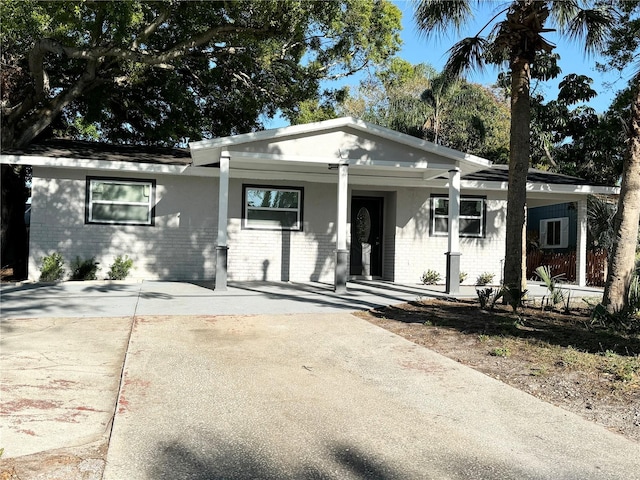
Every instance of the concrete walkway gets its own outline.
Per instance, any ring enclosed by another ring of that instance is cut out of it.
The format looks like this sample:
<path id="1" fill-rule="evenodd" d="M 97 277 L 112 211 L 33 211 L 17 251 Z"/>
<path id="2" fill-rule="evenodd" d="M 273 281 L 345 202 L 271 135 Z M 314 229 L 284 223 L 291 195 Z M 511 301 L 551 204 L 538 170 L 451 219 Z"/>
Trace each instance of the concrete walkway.
<path id="1" fill-rule="evenodd" d="M 340 301 L 330 292 L 302 291 L 303 300 L 297 303 L 277 285 L 244 285 L 223 294 L 188 284 L 145 283 L 141 284 L 53 286 L 18 290 L 3 288 L 0 357 L 2 389 L 1 445 L 9 457 L 103 440 L 110 441 L 104 479 L 366 479 L 638 479 L 637 460 L 638 444 L 561 409 L 545 403 L 340 310 Z M 416 297 L 416 292 L 388 292 L 371 299 L 371 291 L 354 293 L 347 309 L 405 295 Z M 276 316 L 266 308 L 300 305 L 326 313 L 302 312 Z M 230 309 L 241 310 L 242 315 L 222 315 Z M 25 319 L 23 315 L 39 312 L 39 318 Z M 15 293 L 24 291 L 21 303 Z M 269 291 L 258 294 L 255 286 Z"/>
<path id="2" fill-rule="evenodd" d="M 202 282 L 196 283 L 147 281 L 139 283 L 98 281 L 100 282 L 64 282 L 56 284 L 46 284 L 0 285 L 0 318 L 19 318 L 110 317 L 144 315 L 225 315 L 278 313 L 328 313 L 370 309 L 381 306 L 421 299 L 447 296 L 444 292 L 444 286 L 404 285 L 381 281 L 348 282 L 348 293 L 344 295 L 334 294 L 332 285 L 320 283 L 278 283 L 256 282 L 231 283 L 227 291 L 214 291 L 212 283 Z M 572 290 L 572 298 L 578 301 L 580 297 L 601 298 L 603 290 L 585 287 L 566 286 Z M 462 285 L 458 298 L 477 298 L 475 287 L 470 285 Z M 545 289 L 535 282 L 528 285 L 530 296 L 540 299 L 545 293 Z"/>

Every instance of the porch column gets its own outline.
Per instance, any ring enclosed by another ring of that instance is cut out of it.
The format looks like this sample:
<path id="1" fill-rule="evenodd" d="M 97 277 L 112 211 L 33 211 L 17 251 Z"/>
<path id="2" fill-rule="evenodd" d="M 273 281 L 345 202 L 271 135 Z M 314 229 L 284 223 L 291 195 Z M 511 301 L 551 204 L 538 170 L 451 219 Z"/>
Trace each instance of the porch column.
<path id="1" fill-rule="evenodd" d="M 346 293 L 346 286 L 348 270 L 347 229 L 348 188 L 348 164 L 342 163 L 338 165 L 338 180 L 337 203 L 336 228 L 336 257 L 335 272 L 334 291 L 338 293 Z"/>
<path id="2" fill-rule="evenodd" d="M 446 253 L 447 260 L 446 269 L 446 293 L 451 294 L 458 294 L 460 282 L 459 278 L 460 268 L 459 227 L 460 203 L 460 171 L 458 167 L 449 171 L 448 214 L 448 250 Z"/>
<path id="3" fill-rule="evenodd" d="M 220 158 L 219 177 L 219 200 L 218 223 L 218 228 L 216 250 L 216 265 L 215 290 L 227 291 L 227 255 L 228 251 L 227 240 L 228 206 L 229 174 L 229 165 L 230 161 L 229 157 L 223 156 Z"/>
<path id="4" fill-rule="evenodd" d="M 586 198 L 577 202 L 577 233 L 576 256 L 576 281 L 579 286 L 586 286 L 587 280 L 587 203 Z"/>

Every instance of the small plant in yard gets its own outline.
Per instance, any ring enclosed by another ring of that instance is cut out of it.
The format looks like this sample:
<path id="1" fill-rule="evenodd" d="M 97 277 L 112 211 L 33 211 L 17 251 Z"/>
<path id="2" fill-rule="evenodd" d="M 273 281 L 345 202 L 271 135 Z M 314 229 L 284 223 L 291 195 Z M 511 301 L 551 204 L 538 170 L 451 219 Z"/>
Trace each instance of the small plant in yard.
<path id="1" fill-rule="evenodd" d="M 468 275 L 466 272 L 460 272 L 459 275 L 459 281 L 461 284 L 467 279 Z"/>
<path id="2" fill-rule="evenodd" d="M 65 272 L 64 266 L 64 261 L 60 253 L 53 253 L 42 258 L 42 264 L 40 270 L 41 274 L 40 277 L 40 281 L 45 282 L 52 282 L 61 280 L 64 276 Z"/>
<path id="3" fill-rule="evenodd" d="M 479 286 L 484 286 L 489 284 L 493 282 L 495 275 L 492 273 L 488 272 L 484 272 L 478 276 L 476 280 L 476 285 Z"/>
<path id="4" fill-rule="evenodd" d="M 426 285 L 432 285 L 438 283 L 441 279 L 441 275 L 436 271 L 431 269 L 426 271 L 422 274 L 421 279 L 422 283 Z"/>
<path id="5" fill-rule="evenodd" d="M 133 266 L 133 260 L 126 255 L 124 257 L 120 256 L 115 257 L 113 264 L 110 267 L 110 269 L 107 275 L 109 280 L 124 280 L 129 274 Z"/>
<path id="6" fill-rule="evenodd" d="M 508 357 L 512 354 L 511 353 L 510 349 L 507 347 L 497 347 L 492 350 L 488 353 L 492 356 L 503 357 Z"/>
<path id="7" fill-rule="evenodd" d="M 501 287 L 502 295 L 506 298 L 508 304 L 512 307 L 513 312 L 516 313 L 523 304 L 528 292 L 527 290 L 522 290 L 518 287 L 510 287 L 505 285 Z"/>
<path id="8" fill-rule="evenodd" d="M 565 302 L 565 309 L 566 311 L 568 309 L 568 305 L 565 301 L 566 291 L 558 286 L 558 281 L 564 274 L 553 276 L 551 273 L 551 268 L 548 266 L 539 266 L 535 271 L 536 274 L 545 285 L 548 293 L 543 298 L 541 304 L 541 309 L 545 309 L 545 305 L 553 307 L 561 302 Z"/>
<path id="9" fill-rule="evenodd" d="M 496 304 L 500 298 L 502 298 L 504 292 L 502 288 L 498 289 L 489 287 L 481 289 L 477 288 L 476 287 L 476 291 L 480 305 L 481 310 L 494 310 Z"/>
<path id="10" fill-rule="evenodd" d="M 97 280 L 97 272 L 99 269 L 99 263 L 95 261 L 95 257 L 88 259 L 82 260 L 78 255 L 71 265 L 71 280 Z"/>

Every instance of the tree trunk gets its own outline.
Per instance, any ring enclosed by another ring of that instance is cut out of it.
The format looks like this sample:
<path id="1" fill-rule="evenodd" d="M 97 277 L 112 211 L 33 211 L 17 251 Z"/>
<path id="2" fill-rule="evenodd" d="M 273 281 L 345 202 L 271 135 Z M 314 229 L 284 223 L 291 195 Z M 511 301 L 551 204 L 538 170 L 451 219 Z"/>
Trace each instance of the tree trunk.
<path id="1" fill-rule="evenodd" d="M 615 236 L 614 243 L 610 257 L 611 261 L 608 272 L 603 299 L 603 304 L 609 313 L 613 314 L 624 311 L 628 308 L 629 289 L 634 270 L 640 217 L 640 82 L 637 82 L 632 102 L 632 110 L 629 141 L 625 158 L 618 207 L 614 221 Z"/>
<path id="2" fill-rule="evenodd" d="M 523 58 L 517 58 L 511 62 L 511 68 L 512 76 L 510 153 L 507 204 L 505 257 L 504 272 L 504 286 L 523 292 L 526 288 L 526 220 L 526 186 L 530 152 L 530 77 L 529 62 Z"/>
<path id="3" fill-rule="evenodd" d="M 9 165 L 1 165 L 1 209 L 0 236 L 1 246 L 0 261 L 2 267 L 13 267 L 13 273 L 14 279 L 25 279 L 27 274 L 28 239 L 24 219 L 26 195 L 24 172 L 24 166 L 17 170 Z"/>

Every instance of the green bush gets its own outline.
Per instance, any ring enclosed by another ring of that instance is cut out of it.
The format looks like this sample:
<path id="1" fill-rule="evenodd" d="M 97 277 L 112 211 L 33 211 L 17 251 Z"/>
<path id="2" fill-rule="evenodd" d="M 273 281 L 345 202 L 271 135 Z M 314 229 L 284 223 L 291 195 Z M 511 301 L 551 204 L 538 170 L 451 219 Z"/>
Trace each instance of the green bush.
<path id="1" fill-rule="evenodd" d="M 89 259 L 82 260 L 78 255 L 75 260 L 71 264 L 71 280 L 97 280 L 97 272 L 99 269 L 99 263 L 95 261 L 95 257 L 92 257 Z"/>
<path id="2" fill-rule="evenodd" d="M 487 285 L 493 282 L 495 275 L 492 273 L 488 272 L 484 272 L 478 276 L 476 280 L 476 285 L 478 286 L 482 286 Z"/>
<path id="3" fill-rule="evenodd" d="M 422 283 L 426 285 L 432 285 L 437 283 L 441 280 L 441 276 L 437 271 L 433 270 L 428 270 L 422 274 L 421 279 Z"/>
<path id="4" fill-rule="evenodd" d="M 42 282 L 52 282 L 61 280 L 64 276 L 65 270 L 63 266 L 64 262 L 62 255 L 56 252 L 44 257 L 41 262 L 40 273 L 41 271 L 40 280 Z"/>
<path id="5" fill-rule="evenodd" d="M 110 267 L 108 274 L 108 280 L 124 280 L 129 274 L 133 266 L 133 260 L 126 255 L 124 257 L 120 256 L 115 257 L 113 264 Z"/>

